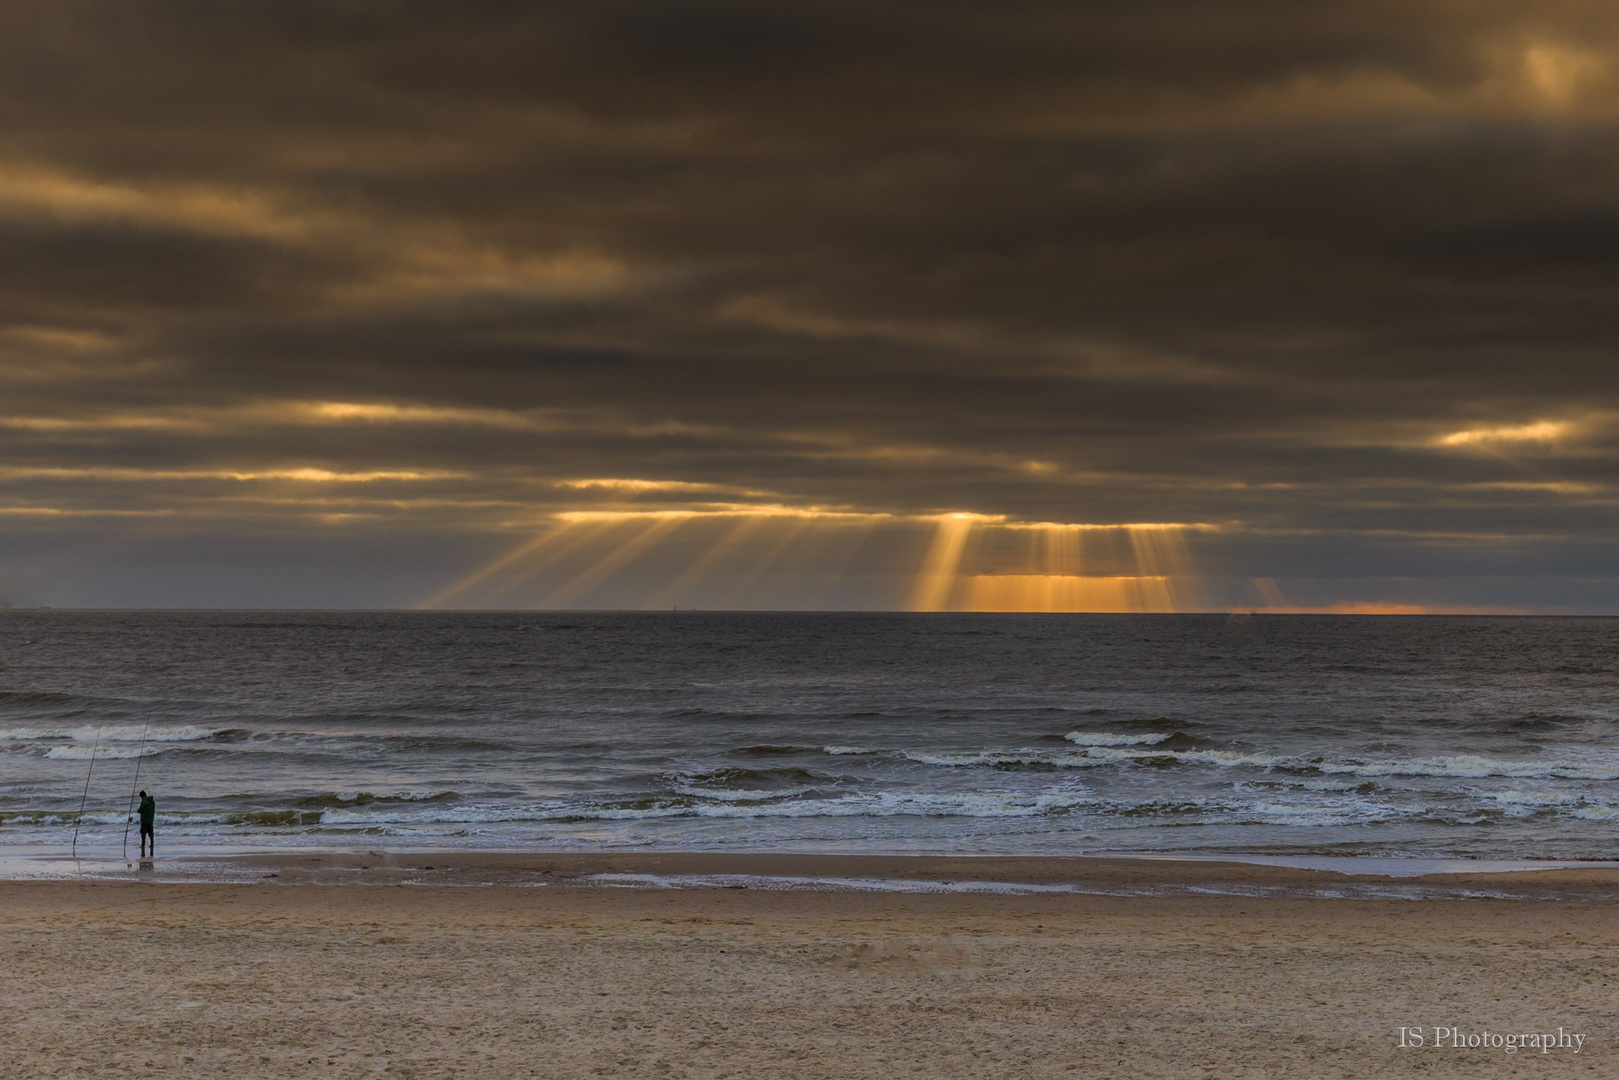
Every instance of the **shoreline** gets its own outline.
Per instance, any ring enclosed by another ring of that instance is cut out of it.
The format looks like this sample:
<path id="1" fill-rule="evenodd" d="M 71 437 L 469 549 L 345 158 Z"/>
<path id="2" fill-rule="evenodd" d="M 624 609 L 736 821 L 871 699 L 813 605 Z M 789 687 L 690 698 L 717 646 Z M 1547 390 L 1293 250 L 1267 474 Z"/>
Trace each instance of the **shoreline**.
<path id="1" fill-rule="evenodd" d="M 1078 855 L 1074 856 L 970 855 L 881 855 L 712 852 L 509 852 L 342 850 L 163 856 L 153 861 L 0 851 L 0 882 L 19 883 L 69 880 L 88 883 L 339 885 L 394 886 L 505 886 L 523 888 L 701 889 L 923 893 L 1060 894 L 1114 896 L 1222 895 L 1346 899 L 1478 899 L 1619 901 L 1619 864 L 1590 861 L 1503 861 L 1245 856 Z"/>

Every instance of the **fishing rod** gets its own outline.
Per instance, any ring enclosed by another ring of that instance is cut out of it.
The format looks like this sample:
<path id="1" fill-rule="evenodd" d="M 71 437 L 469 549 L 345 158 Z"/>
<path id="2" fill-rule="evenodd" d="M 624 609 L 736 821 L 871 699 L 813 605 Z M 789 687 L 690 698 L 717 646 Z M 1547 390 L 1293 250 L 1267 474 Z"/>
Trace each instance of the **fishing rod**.
<path id="1" fill-rule="evenodd" d="M 126 814 L 126 826 L 123 833 L 122 850 L 122 857 L 127 858 L 127 836 L 132 819 L 140 770 L 143 758 L 145 745 L 150 726 L 150 720 L 148 720 L 143 730 L 132 784 L 128 810 Z"/>
<path id="2" fill-rule="evenodd" d="M 72 857 L 76 859 L 76 846 L 85 806 L 99 744 L 104 725 L 98 727 L 89 762 L 84 790 L 81 799 L 81 804 L 76 817 L 72 845 Z"/>

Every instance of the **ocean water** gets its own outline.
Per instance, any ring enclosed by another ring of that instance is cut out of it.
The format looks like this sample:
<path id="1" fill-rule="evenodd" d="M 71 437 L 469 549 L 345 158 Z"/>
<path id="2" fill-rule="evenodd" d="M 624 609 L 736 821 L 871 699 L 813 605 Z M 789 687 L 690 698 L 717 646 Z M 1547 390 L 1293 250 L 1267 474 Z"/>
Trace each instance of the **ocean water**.
<path id="1" fill-rule="evenodd" d="M 83 798 L 79 853 L 117 855 L 135 778 L 159 800 L 158 833 L 164 852 L 226 852 L 269 848 L 598 849 L 1069 854 L 1123 852 L 1340 856 L 1619 859 L 1619 621 L 1594 619 L 1340 617 L 630 613 L 127 613 L 0 611 L 0 844 L 11 854 L 66 845 Z"/>

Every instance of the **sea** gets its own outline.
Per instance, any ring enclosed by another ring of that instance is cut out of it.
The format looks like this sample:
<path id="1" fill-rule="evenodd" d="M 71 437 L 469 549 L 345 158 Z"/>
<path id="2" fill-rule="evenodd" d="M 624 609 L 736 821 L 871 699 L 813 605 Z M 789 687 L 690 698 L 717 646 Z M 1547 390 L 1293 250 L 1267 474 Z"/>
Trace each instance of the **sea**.
<path id="1" fill-rule="evenodd" d="M 161 852 L 203 854 L 289 849 L 1234 855 L 1506 859 L 1619 859 L 1619 620 L 1499 617 L 631 612 L 118 612 L 0 611 L 0 850 L 120 854 L 136 789 L 154 794 Z"/>

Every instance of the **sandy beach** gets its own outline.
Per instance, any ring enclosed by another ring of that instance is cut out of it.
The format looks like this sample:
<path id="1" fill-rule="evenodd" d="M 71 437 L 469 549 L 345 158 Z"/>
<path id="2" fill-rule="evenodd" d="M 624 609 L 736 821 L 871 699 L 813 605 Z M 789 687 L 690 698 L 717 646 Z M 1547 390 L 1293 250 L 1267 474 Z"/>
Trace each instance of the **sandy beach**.
<path id="1" fill-rule="evenodd" d="M 1619 870 L 1574 870 L 1461 879 L 1364 879 L 1275 867 L 1119 860 L 987 860 L 689 856 L 463 856 L 292 856 L 233 864 L 243 883 L 11 882 L 0 884 L 0 973 L 15 1003 L 0 1072 L 15 1077 L 97 1076 L 890 1077 L 1608 1076 L 1619 1066 L 1613 1017 L 1619 1005 Z M 1490 1038 L 1559 1031 L 1582 1044 L 1509 1053 Z M 871 881 L 958 889 L 1082 885 L 1094 892 L 872 891 Z M 766 888 L 767 877 L 845 878 L 867 887 Z M 649 888 L 646 881 L 719 874 L 733 887 Z M 1387 899 L 1365 890 L 1433 886 L 1427 899 Z M 1364 887 L 1353 899 L 1331 898 L 1347 882 Z M 1432 1047 L 1436 1027 L 1453 1045 Z"/>

